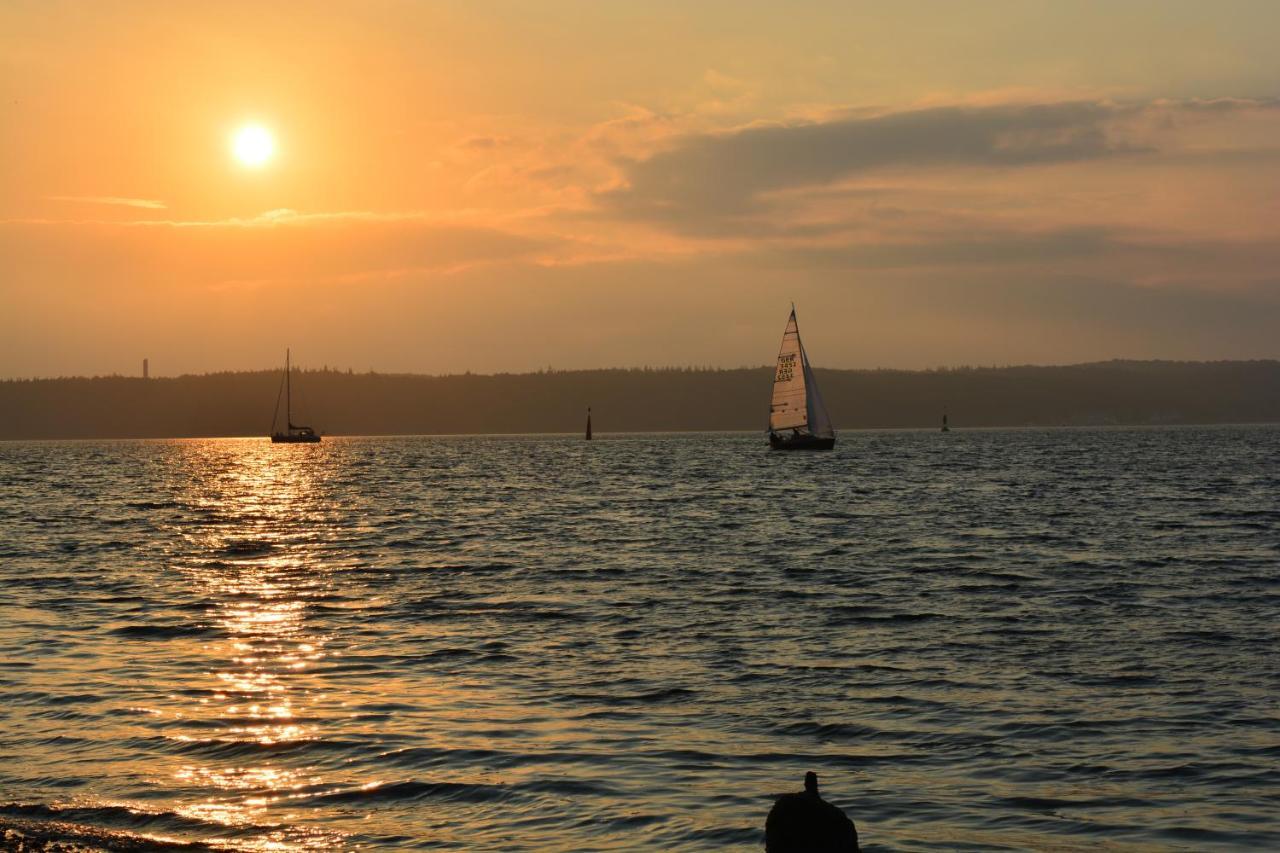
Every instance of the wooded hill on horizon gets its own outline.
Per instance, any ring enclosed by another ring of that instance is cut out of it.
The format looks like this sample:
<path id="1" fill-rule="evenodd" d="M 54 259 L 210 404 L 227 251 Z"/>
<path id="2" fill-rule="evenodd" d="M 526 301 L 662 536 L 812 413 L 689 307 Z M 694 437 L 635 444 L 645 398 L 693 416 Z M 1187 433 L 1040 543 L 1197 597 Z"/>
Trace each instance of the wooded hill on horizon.
<path id="1" fill-rule="evenodd" d="M 581 431 L 590 405 L 596 432 L 764 430 L 768 415 L 772 367 L 728 369 L 663 368 L 571 370 L 515 374 L 433 376 L 296 369 L 293 376 L 294 421 L 331 435 L 548 433 Z M 1054 426 L 1280 422 L 1280 360 L 1203 362 L 1115 361 L 1056 367 L 953 368 L 921 371 L 815 369 L 818 382 L 837 429 L 938 427 L 945 411 L 953 427 Z M 265 370 L 147 379 L 115 376 L 0 381 L 0 439 L 128 438 L 268 435 L 283 371 Z"/>

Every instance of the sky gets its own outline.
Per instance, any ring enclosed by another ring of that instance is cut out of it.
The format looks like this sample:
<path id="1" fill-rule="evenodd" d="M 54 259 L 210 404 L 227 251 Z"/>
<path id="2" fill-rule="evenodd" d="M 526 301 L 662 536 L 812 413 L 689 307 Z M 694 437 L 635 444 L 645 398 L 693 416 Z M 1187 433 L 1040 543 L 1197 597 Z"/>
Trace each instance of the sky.
<path id="1" fill-rule="evenodd" d="M 301 366 L 437 373 L 677 365 L 737 367 L 772 362 L 792 302 L 813 364 L 849 368 L 1075 363 L 1116 358 L 1215 359 L 1280 358 L 1280 2 L 983 1 L 801 3 L 532 0 L 525 2 L 78 2 L 7 0 L 0 4 L 0 377 L 136 374 L 149 357 L 153 376 L 277 366 L 289 346 Z M 274 154 L 256 168 L 233 156 L 233 138 L 247 125 L 268 130 Z"/>

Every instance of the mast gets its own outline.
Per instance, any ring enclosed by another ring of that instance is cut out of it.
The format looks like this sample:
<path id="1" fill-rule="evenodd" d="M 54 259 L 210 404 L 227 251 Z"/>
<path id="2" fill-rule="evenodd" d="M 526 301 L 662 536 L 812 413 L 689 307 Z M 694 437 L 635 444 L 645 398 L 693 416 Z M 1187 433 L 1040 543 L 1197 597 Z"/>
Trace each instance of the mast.
<path id="1" fill-rule="evenodd" d="M 287 347 L 286 354 L 286 416 L 287 432 L 291 432 L 293 428 L 291 417 L 291 378 L 290 351 Z"/>
<path id="2" fill-rule="evenodd" d="M 585 436 L 585 440 L 592 440 L 591 410 L 589 406 L 587 412 L 587 419 Z"/>

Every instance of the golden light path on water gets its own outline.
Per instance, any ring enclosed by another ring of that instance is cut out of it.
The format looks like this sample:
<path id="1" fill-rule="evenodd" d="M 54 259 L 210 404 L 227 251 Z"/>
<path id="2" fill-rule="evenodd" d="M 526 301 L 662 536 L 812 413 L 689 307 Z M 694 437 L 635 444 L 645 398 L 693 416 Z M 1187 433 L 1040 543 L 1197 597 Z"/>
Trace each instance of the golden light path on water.
<path id="1" fill-rule="evenodd" d="M 331 577 L 313 545 L 325 537 L 324 527 L 312 526 L 324 518 L 325 486 L 315 475 L 314 459 L 292 447 L 276 448 L 261 442 L 215 442 L 193 447 L 191 503 L 221 522 L 187 536 L 197 553 L 221 555 L 182 567 L 195 592 L 209 602 L 208 617 L 226 636 L 202 647 L 205 671 L 193 674 L 193 686 L 205 691 L 189 718 L 217 732 L 213 739 L 231 746 L 254 744 L 267 748 L 301 744 L 318 736 L 319 706 L 331 700 L 326 686 L 313 671 L 325 659 L 327 638 L 307 623 L 308 604 L 327 589 Z M 268 817 L 267 810 L 298 794 L 324 785 L 325 775 L 314 768 L 291 766 L 274 759 L 268 750 L 263 758 L 239 764 L 188 762 L 174 768 L 174 779 L 180 787 L 197 786 L 226 793 L 176 808 L 183 816 L 235 826 L 258 826 L 292 822 L 288 812 Z M 338 837 L 320 830 L 301 840 L 293 828 L 290 843 L 275 837 L 253 839 L 239 846 L 276 849 L 332 846 Z M 205 732 L 173 736 L 180 741 L 209 741 Z"/>
<path id="2" fill-rule="evenodd" d="M 426 673 L 396 672 L 366 662 L 405 654 L 393 636 L 381 633 L 358 639 L 363 613 L 375 618 L 387 601 L 360 579 L 365 570 L 384 578 L 389 573 L 369 567 L 355 545 L 370 533 L 369 514 L 377 515 L 376 500 L 353 488 L 337 441 L 318 447 L 277 446 L 257 439 L 181 442 L 180 501 L 200 521 L 176 528 L 171 561 L 199 605 L 196 622 L 208 630 L 209 639 L 189 645 L 183 653 L 193 662 L 185 690 L 169 694 L 158 715 L 169 717 L 166 736 L 176 747 L 176 759 L 155 786 L 189 793 L 176 799 L 173 811 L 183 817 L 229 828 L 223 840 L 239 849 L 327 849 L 350 843 L 350 821 L 342 831 L 321 826 L 341 802 L 387 787 L 435 785 L 398 772 L 363 775 L 359 760 L 342 751 L 347 744 L 371 744 L 374 754 L 397 754 L 401 729 L 418 724 L 412 741 L 454 746 L 439 736 L 451 726 L 459 741 L 481 749 L 497 749 L 504 738 L 485 735 L 483 727 L 503 718 L 523 719 L 526 713 L 469 678 L 436 685 Z M 429 623 L 411 628 L 414 644 L 448 638 Z M 437 841 L 463 843 L 472 833 L 442 826 L 434 833 Z M 381 693 L 388 697 L 389 712 L 372 700 Z M 486 721 L 465 719 L 480 708 L 486 710 Z M 518 779 L 526 772 L 515 768 L 507 776 Z M 354 630 L 335 638 L 342 625 Z"/>

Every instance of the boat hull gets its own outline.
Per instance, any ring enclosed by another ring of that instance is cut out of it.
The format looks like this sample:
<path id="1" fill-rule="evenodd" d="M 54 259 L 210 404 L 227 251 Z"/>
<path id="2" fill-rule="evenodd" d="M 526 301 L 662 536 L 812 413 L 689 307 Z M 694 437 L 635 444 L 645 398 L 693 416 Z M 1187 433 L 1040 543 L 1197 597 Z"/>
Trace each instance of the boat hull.
<path id="1" fill-rule="evenodd" d="M 772 450 L 830 450 L 834 448 L 835 440 L 834 436 L 824 438 L 810 435 L 799 434 L 791 436 L 769 433 L 769 445 Z"/>
<path id="2" fill-rule="evenodd" d="M 271 436 L 272 443 L 319 443 L 321 440 L 321 436 L 317 434 L 286 434 L 276 433 Z"/>

